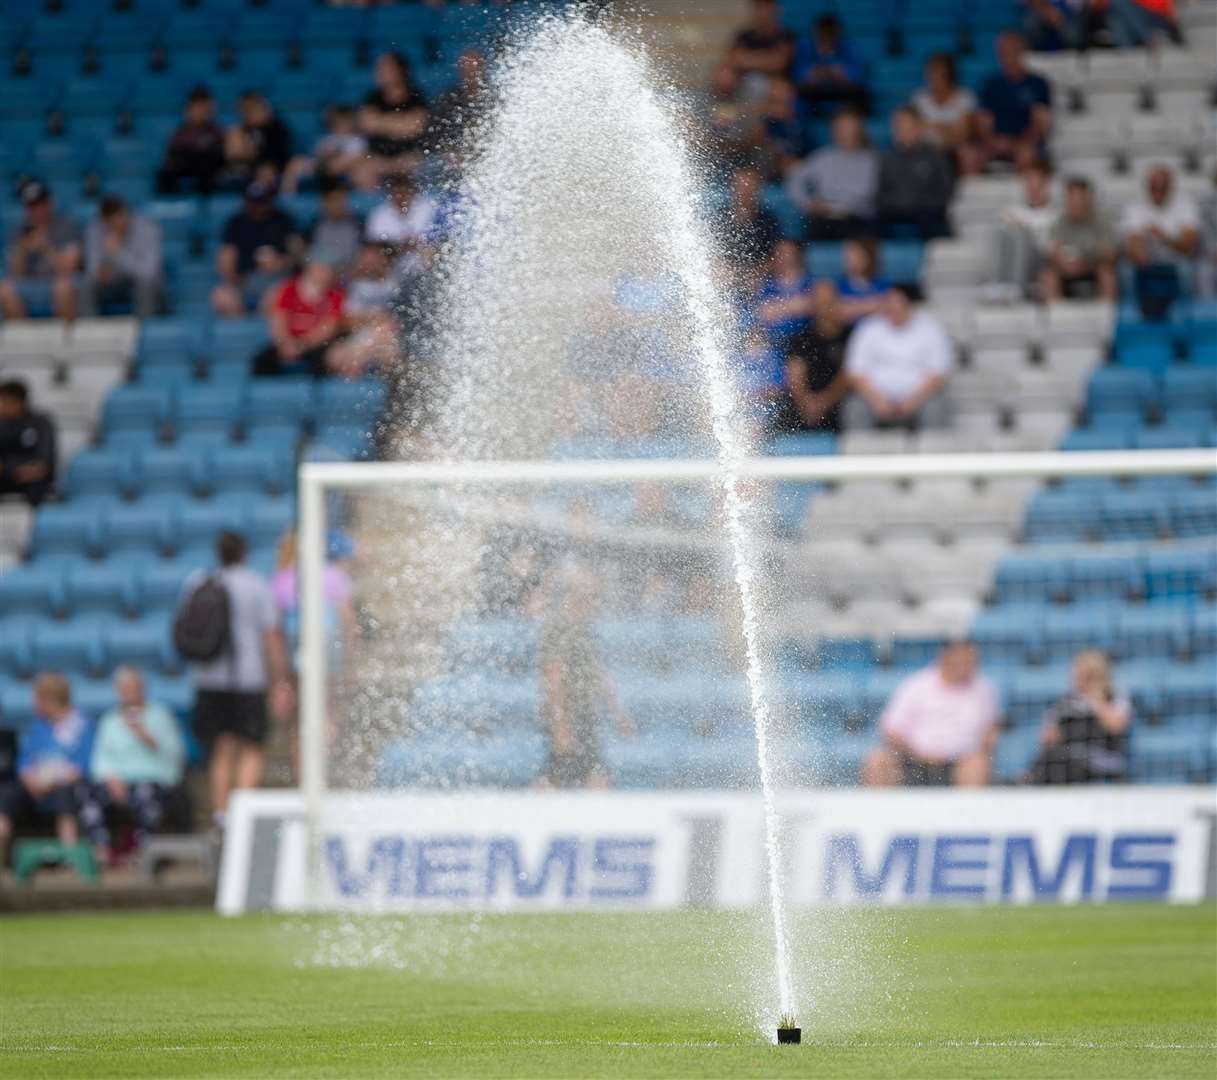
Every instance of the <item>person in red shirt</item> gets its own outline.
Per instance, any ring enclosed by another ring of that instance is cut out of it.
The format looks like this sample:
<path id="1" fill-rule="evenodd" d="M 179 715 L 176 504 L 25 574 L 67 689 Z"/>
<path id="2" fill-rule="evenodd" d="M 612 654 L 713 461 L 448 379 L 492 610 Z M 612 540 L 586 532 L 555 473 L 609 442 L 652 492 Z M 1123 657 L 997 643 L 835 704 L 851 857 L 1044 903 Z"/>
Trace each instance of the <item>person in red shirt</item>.
<path id="1" fill-rule="evenodd" d="M 269 306 L 269 316 L 271 343 L 255 355 L 252 372 L 257 376 L 276 375 L 310 375 L 321 378 L 328 372 L 327 359 L 330 348 L 342 329 L 345 295 L 338 283 L 333 268 L 324 262 L 310 261 L 298 274 L 278 287 Z"/>

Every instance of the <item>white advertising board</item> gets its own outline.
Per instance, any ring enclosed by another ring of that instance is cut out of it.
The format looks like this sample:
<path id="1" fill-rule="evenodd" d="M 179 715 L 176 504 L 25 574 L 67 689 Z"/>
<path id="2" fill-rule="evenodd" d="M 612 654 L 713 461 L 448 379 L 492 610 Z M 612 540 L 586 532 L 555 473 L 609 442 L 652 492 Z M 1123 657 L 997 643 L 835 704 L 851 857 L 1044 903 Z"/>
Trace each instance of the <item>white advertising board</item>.
<path id="1" fill-rule="evenodd" d="M 757 795 L 735 792 L 517 792 L 330 794 L 321 815 L 315 857 L 310 861 L 303 800 L 296 791 L 240 792 L 230 809 L 217 904 L 223 913 L 269 910 L 423 911 L 427 910 L 666 909 L 684 905 L 743 906 L 765 897 L 761 809 Z M 1050 789 L 797 791 L 781 796 L 786 885 L 793 905 L 946 902 L 1005 903 L 1146 900 L 1189 902 L 1217 898 L 1217 789 L 1210 787 L 1108 787 Z"/>

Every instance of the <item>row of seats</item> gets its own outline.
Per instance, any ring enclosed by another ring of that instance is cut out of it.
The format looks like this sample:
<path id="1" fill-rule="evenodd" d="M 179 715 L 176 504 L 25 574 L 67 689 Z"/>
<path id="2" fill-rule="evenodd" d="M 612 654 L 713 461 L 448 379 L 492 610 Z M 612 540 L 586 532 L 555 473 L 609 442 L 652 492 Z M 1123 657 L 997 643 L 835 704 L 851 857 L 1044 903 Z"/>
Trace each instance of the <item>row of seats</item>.
<path id="1" fill-rule="evenodd" d="M 1209 536 L 1217 531 L 1217 493 L 1211 483 L 1190 483 L 1185 481 L 1154 486 L 1145 483 L 1134 490 L 1096 490 L 1072 486 L 1045 489 L 1035 494 L 1028 506 L 1023 536 L 1029 543 L 1064 542 L 1105 539 L 1120 540 L 1150 540 L 1167 537 L 1179 538 Z M 1074 439 L 1069 448 L 1082 449 Z M 1091 444 L 1084 449 L 1098 449 Z"/>
<path id="2" fill-rule="evenodd" d="M 251 445 L 199 444 L 110 449 L 98 447 L 82 450 L 70 461 L 63 486 L 64 492 L 71 499 L 114 495 L 129 498 L 169 491 L 186 492 L 199 496 L 237 492 L 246 492 L 276 495 L 293 490 L 295 483 L 295 456 L 276 443 Z"/>
<path id="3" fill-rule="evenodd" d="M 182 664 L 173 647 L 168 613 L 149 613 L 135 620 L 98 613 L 76 614 L 66 622 L 35 616 L 6 616 L 0 629 L 0 669 L 12 674 L 27 677 L 40 671 L 50 670 L 102 676 L 119 664 L 128 663 L 156 673 L 173 673 L 182 671 Z"/>
<path id="4" fill-rule="evenodd" d="M 997 566 L 993 597 L 998 603 L 1011 601 L 1078 602 L 1100 599 L 1122 600 L 1141 598 L 1156 600 L 1217 596 L 1217 552 L 1210 544 L 1179 546 L 1146 545 L 1143 551 L 1127 551 L 1127 545 L 1112 544 L 1100 549 L 1039 549 L 1027 545 L 1003 556 Z"/>

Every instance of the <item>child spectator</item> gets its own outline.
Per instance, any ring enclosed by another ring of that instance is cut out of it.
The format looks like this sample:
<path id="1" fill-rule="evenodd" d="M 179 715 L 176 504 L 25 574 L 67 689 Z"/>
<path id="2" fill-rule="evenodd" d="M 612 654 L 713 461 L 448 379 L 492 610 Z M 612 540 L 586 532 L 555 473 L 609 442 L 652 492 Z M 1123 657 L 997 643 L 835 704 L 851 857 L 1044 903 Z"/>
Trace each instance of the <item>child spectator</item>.
<path id="1" fill-rule="evenodd" d="M 17 779 L 0 785 L 0 865 L 16 825 L 22 819 L 52 818 L 59 842 L 70 845 L 78 842 L 79 834 L 76 816 L 78 788 L 87 773 L 93 740 L 93 724 L 72 706 L 70 685 L 63 675 L 43 672 L 33 683 L 34 720 L 20 733 L 16 766 Z"/>
<path id="2" fill-rule="evenodd" d="M 1165 165 L 1155 165 L 1146 177 L 1147 199 L 1127 206 L 1122 223 L 1125 254 L 1132 268 L 1134 290 L 1143 313 L 1152 318 L 1162 318 L 1176 298 L 1193 287 L 1194 261 L 1200 246 L 1200 216 L 1195 202 L 1187 195 L 1176 190 L 1173 172 Z"/>
<path id="3" fill-rule="evenodd" d="M 806 267 L 801 247 L 794 240 L 782 239 L 774 246 L 769 265 L 769 273 L 760 283 L 755 296 L 756 311 L 759 323 L 767 331 L 770 342 L 780 351 L 784 351 L 786 342 L 809 327 L 814 307 L 812 291 L 813 280 Z"/>
<path id="4" fill-rule="evenodd" d="M 815 19 L 810 37 L 800 42 L 796 51 L 793 69 L 794 79 L 803 97 L 814 111 L 820 112 L 823 106 L 847 106 L 864 114 L 869 105 L 869 93 L 865 85 L 865 66 L 857 50 L 844 36 L 840 20 L 835 14 L 824 14 Z"/>
<path id="5" fill-rule="evenodd" d="M 190 93 L 185 106 L 183 121 L 173 133 L 167 146 L 164 160 L 157 174 L 157 193 L 168 195 L 191 192 L 207 195 L 213 191 L 225 162 L 225 134 L 215 119 L 215 102 L 206 87 L 198 87 Z"/>
<path id="6" fill-rule="evenodd" d="M 115 862 L 106 812 L 124 808 L 133 816 L 135 842 L 138 847 L 161 825 L 169 795 L 182 782 L 185 760 L 185 744 L 176 718 L 164 704 L 147 701 L 143 677 L 131 667 L 120 667 L 114 674 L 114 688 L 118 704 L 99 720 L 88 771 L 88 783 L 82 786 L 79 813 L 80 822 L 91 841 L 102 850 L 107 861 Z"/>
<path id="7" fill-rule="evenodd" d="M 950 235 L 947 210 L 952 195 L 954 179 L 948 160 L 942 151 L 924 137 L 923 125 L 916 110 L 910 107 L 900 107 L 891 114 L 892 146 L 882 154 L 880 161 L 877 194 L 880 235 L 888 238 L 913 237 L 926 240 Z"/>
<path id="8" fill-rule="evenodd" d="M 81 264 L 80 229 L 70 218 L 56 213 L 54 199 L 47 186 L 37 179 L 29 179 L 19 187 L 18 196 L 24 208 L 24 217 L 11 234 L 8 247 L 8 277 L 0 282 L 0 306 L 6 319 L 21 319 L 31 314 L 50 315 L 67 320 L 75 318 L 78 300 L 77 294 Z"/>
<path id="9" fill-rule="evenodd" d="M 288 375 L 309 375 L 322 378 L 327 372 L 327 354 L 342 328 L 344 293 L 337 283 L 333 268 L 322 261 L 311 261 L 295 276 L 278 287 L 269 305 L 270 343 L 253 358 L 253 374 L 257 376 Z"/>
<path id="10" fill-rule="evenodd" d="M 243 206 L 227 222 L 217 256 L 217 270 L 220 282 L 212 292 L 212 308 L 221 316 L 236 317 L 258 309 L 268 292 L 289 273 L 292 260 L 303 246 L 295 222 L 275 201 L 275 188 L 258 179 L 246 187 Z"/>
<path id="11" fill-rule="evenodd" d="M 853 110 L 843 110 L 833 119 L 832 130 L 833 146 L 820 148 L 792 168 L 786 179 L 787 195 L 806 216 L 806 233 L 809 240 L 841 240 L 872 227 L 878 178 L 878 157 L 869 146 L 861 115 Z"/>
<path id="12" fill-rule="evenodd" d="M 268 100 L 258 91 L 245 91 L 238 100 L 240 122 L 230 127 L 225 135 L 225 156 L 228 175 L 242 188 L 255 178 L 274 184 L 278 183 L 291 158 L 292 138 L 290 131 L 273 109 Z"/>
<path id="13" fill-rule="evenodd" d="M 1025 61 L 1026 46 L 1022 34 L 1008 30 L 997 38 L 996 47 L 999 70 L 984 82 L 980 95 L 980 111 L 978 115 L 979 140 L 961 148 L 961 165 L 966 173 L 980 173 L 993 161 L 1009 162 L 1020 170 L 1042 155 L 1052 120 L 1052 90 L 1047 80 L 1027 68 Z"/>
<path id="14" fill-rule="evenodd" d="M 1096 207 L 1090 182 L 1084 178 L 1068 179 L 1065 191 L 1065 209 L 1051 229 L 1045 264 L 1040 276 L 1041 298 L 1049 303 L 1080 292 L 1094 290 L 1104 300 L 1115 301 L 1118 293 L 1116 269 L 1117 245 L 1114 231 L 1106 216 Z"/>
<path id="15" fill-rule="evenodd" d="M 285 194 L 294 194 L 305 181 L 325 190 L 340 182 L 349 180 L 362 186 L 372 186 L 364 182 L 366 171 L 362 167 L 367 151 L 367 140 L 359 130 L 356 110 L 349 105 L 337 104 L 327 107 L 325 114 L 326 133 L 314 145 L 310 154 L 293 156 L 284 171 L 282 189 Z"/>
<path id="16" fill-rule="evenodd" d="M 985 296 L 992 302 L 1009 302 L 1022 299 L 1039 274 L 1041 262 L 1049 246 L 1051 231 L 1059 216 L 1059 208 L 1052 189 L 1052 175 L 1050 167 L 1040 158 L 1029 164 L 1022 172 L 1023 195 L 1021 201 L 1006 207 L 999 213 L 993 248 L 993 264 Z"/>
<path id="17" fill-rule="evenodd" d="M 795 34 L 781 24 L 781 12 L 777 0 L 752 0 L 749 23 L 734 36 L 727 60 L 740 75 L 783 76 L 789 71 L 795 52 Z"/>
<path id="18" fill-rule="evenodd" d="M 859 319 L 882 310 L 884 296 L 892 285 L 879 272 L 879 248 L 873 237 L 859 237 L 845 241 L 842 249 L 843 273 L 835 280 L 836 308 L 849 327 Z"/>
<path id="19" fill-rule="evenodd" d="M 366 138 L 374 178 L 410 170 L 419 163 L 428 125 L 428 110 L 425 97 L 414 87 L 408 61 L 400 52 L 385 52 L 377 60 L 374 73 L 375 87 L 366 97 L 359 114 L 360 129 Z"/>
<path id="20" fill-rule="evenodd" d="M 308 234 L 309 258 L 327 263 L 336 268 L 340 277 L 345 277 L 353 268 L 359 253 L 363 232 L 363 221 L 351 210 L 346 188 L 342 181 L 327 181 L 322 190 L 320 215 Z"/>
<path id="21" fill-rule="evenodd" d="M 119 308 L 129 310 L 142 319 L 153 316 L 159 308 L 162 283 L 162 247 L 160 226 L 149 218 L 133 212 L 122 198 L 111 195 L 101 198 L 98 218 L 91 222 L 85 234 L 85 273 L 81 291 L 82 310 L 85 315 L 96 315 Z"/>
<path id="22" fill-rule="evenodd" d="M 57 459 L 55 426 L 49 416 L 29 409 L 27 386 L 17 379 L 0 383 L 0 495 L 19 495 L 36 507 L 53 492 Z"/>
<path id="23" fill-rule="evenodd" d="M 845 372 L 845 353 L 850 327 L 842 315 L 836 291 L 831 282 L 822 280 L 816 283 L 814 291 L 814 321 L 787 345 L 786 380 L 792 413 L 790 419 L 792 428 L 808 431 L 839 432 L 841 405 L 849 390 L 849 381 Z"/>

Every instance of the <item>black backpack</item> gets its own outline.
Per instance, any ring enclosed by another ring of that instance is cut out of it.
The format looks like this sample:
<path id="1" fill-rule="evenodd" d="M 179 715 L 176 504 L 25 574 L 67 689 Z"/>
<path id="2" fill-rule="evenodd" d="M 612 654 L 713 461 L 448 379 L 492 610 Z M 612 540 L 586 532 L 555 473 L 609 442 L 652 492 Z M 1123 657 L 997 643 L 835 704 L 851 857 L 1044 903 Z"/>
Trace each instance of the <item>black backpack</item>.
<path id="1" fill-rule="evenodd" d="M 173 625 L 173 642 L 178 653 L 189 662 L 209 662 L 226 655 L 231 648 L 230 599 L 228 592 L 218 574 L 209 576 L 195 587 L 180 608 Z"/>

